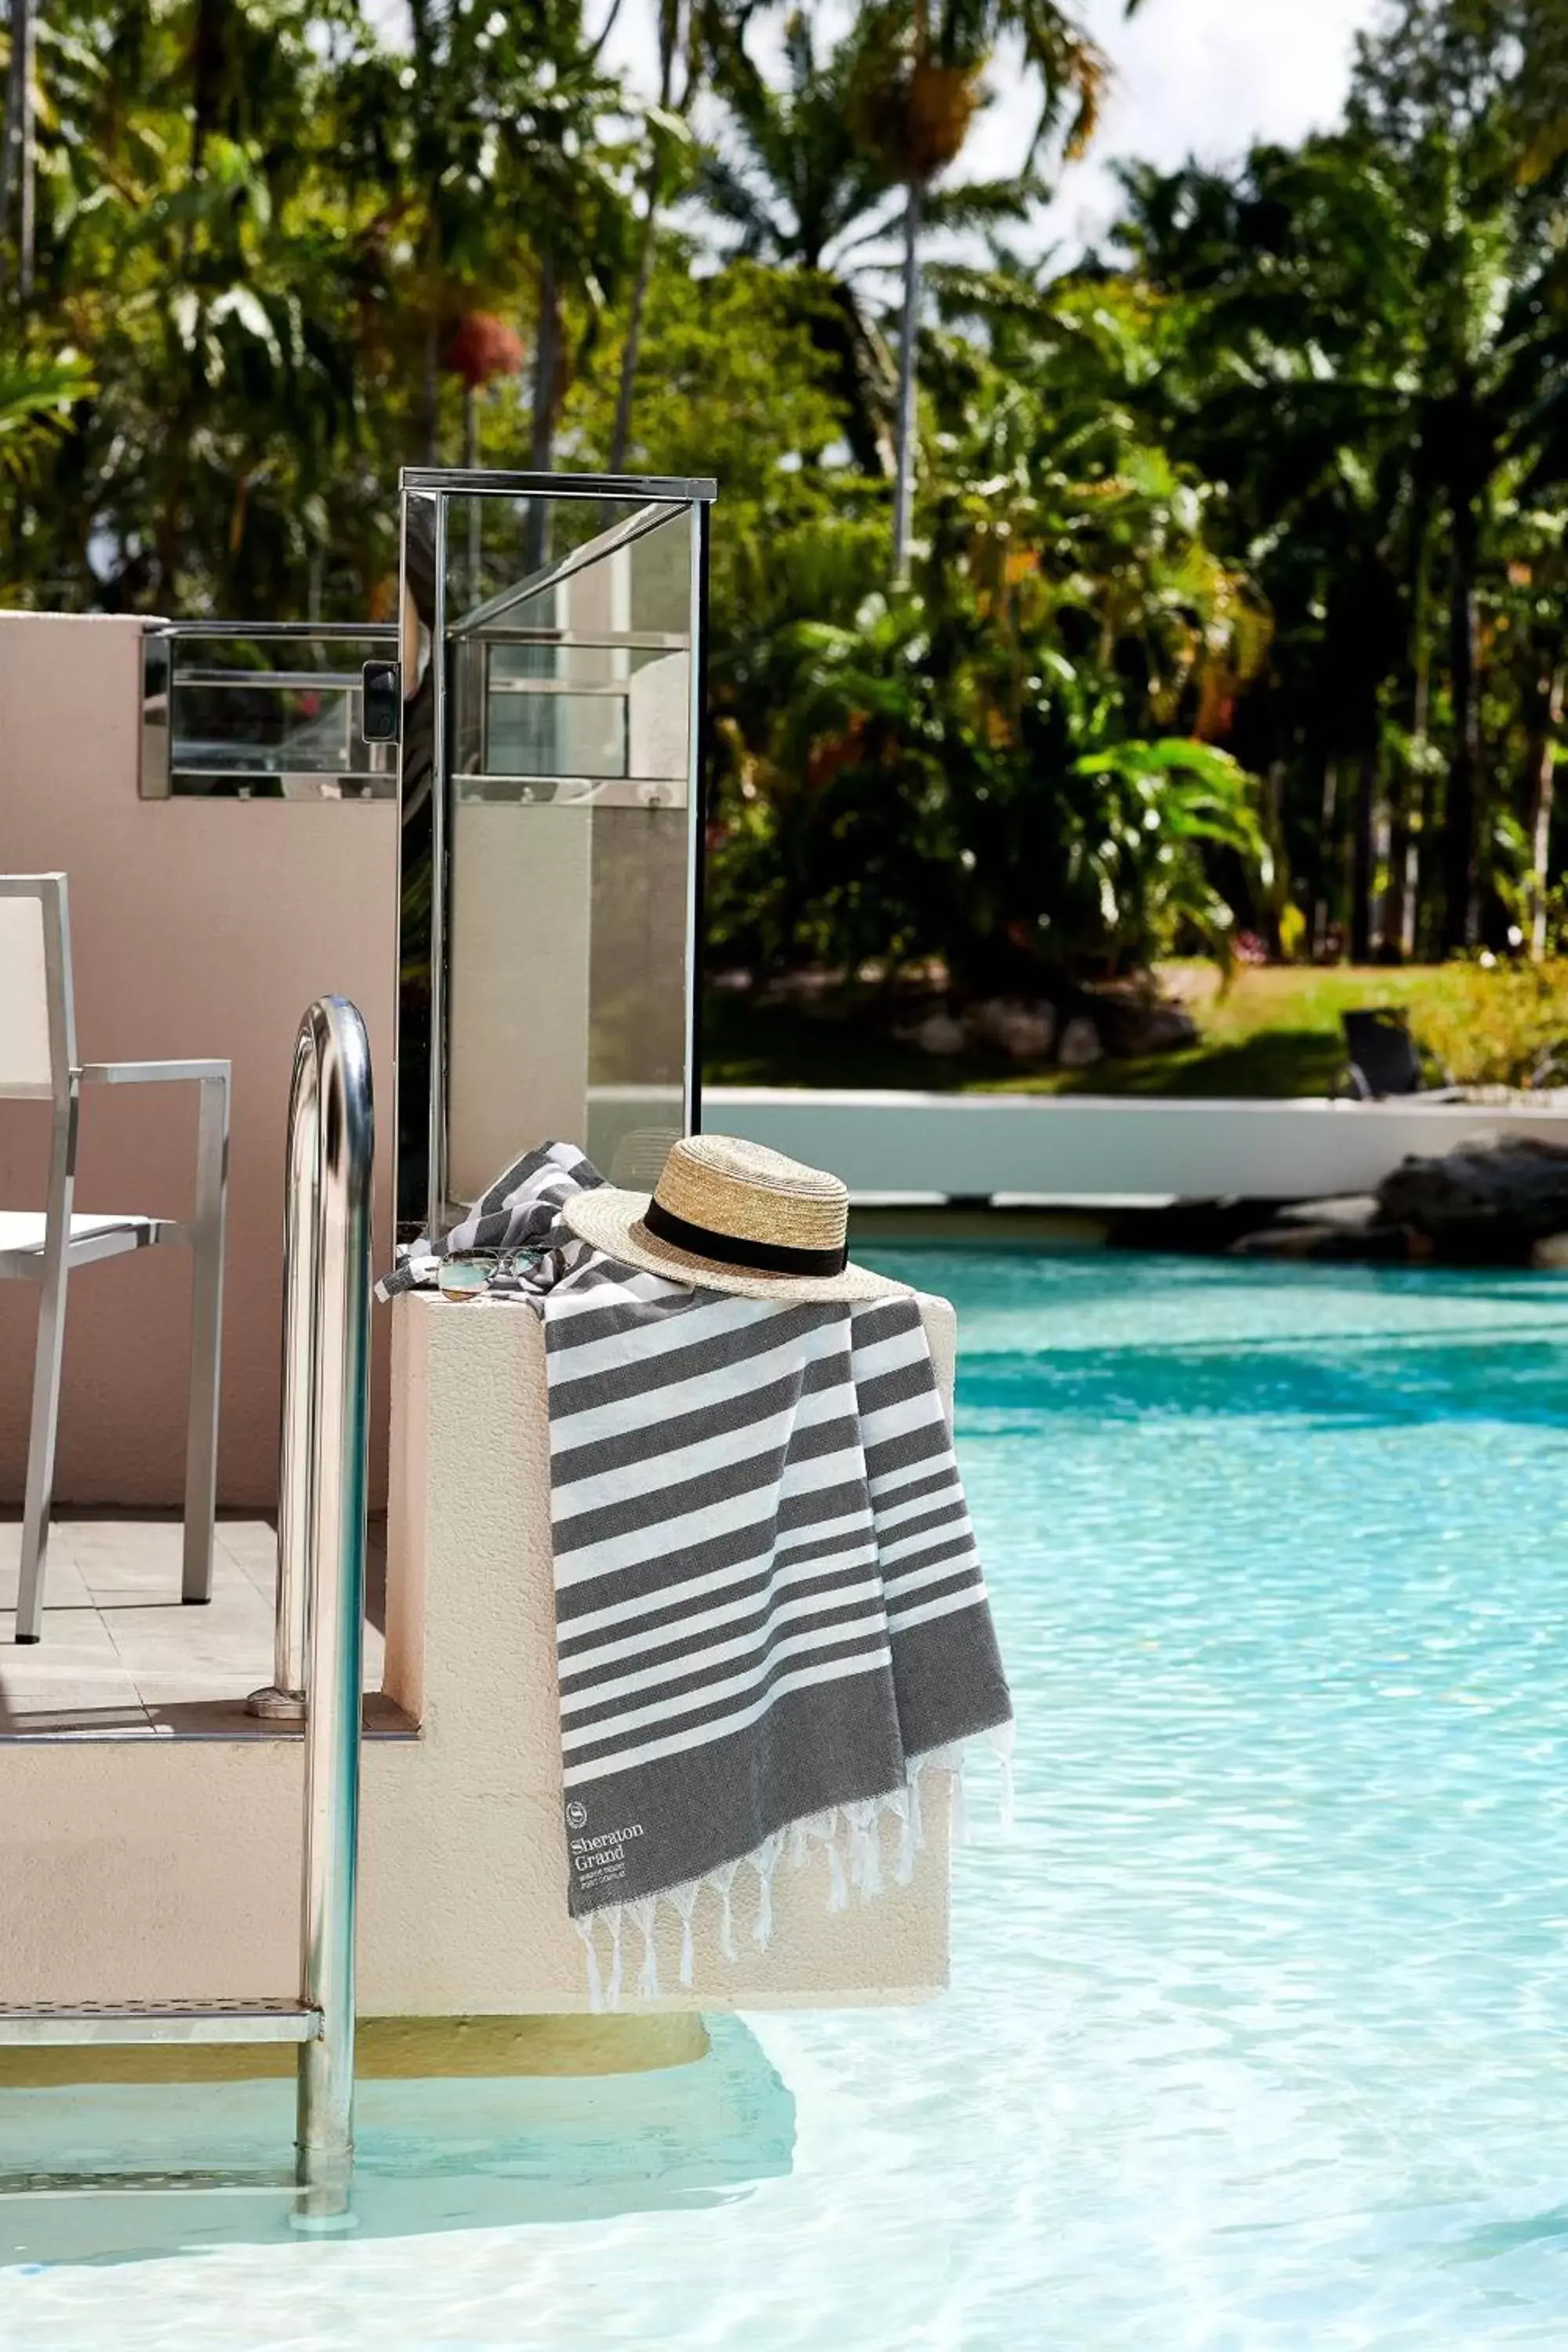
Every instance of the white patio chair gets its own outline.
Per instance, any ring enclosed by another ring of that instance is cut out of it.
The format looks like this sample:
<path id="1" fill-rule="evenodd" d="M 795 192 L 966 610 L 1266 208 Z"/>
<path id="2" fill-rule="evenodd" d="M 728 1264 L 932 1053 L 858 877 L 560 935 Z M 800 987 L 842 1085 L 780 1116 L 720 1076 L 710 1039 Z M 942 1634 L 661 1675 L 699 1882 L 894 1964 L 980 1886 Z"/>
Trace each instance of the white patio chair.
<path id="1" fill-rule="evenodd" d="M 50 875 L 0 877 L 0 1098 L 47 1099 L 54 1106 L 47 1204 L 43 1213 L 0 1211 L 0 1276 L 41 1284 L 16 1630 L 17 1643 L 36 1643 L 41 1629 L 59 1398 L 68 1276 L 74 1269 L 142 1247 L 170 1243 L 189 1244 L 194 1253 L 191 1360 L 185 1476 L 182 1600 L 205 1603 L 211 1594 L 230 1064 L 220 1060 L 77 1066 L 66 875 Z M 138 1213 L 78 1214 L 73 1210 L 79 1101 L 83 1086 L 172 1082 L 194 1082 L 200 1087 L 195 1215 L 188 1223 Z"/>

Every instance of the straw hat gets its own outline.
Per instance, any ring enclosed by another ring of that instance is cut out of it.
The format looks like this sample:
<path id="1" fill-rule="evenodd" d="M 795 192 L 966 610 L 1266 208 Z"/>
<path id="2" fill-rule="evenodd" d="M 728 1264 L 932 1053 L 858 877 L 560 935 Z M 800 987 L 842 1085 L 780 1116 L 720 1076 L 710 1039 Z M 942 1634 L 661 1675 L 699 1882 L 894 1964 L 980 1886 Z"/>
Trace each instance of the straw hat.
<path id="1" fill-rule="evenodd" d="M 653 1194 L 605 1186 L 579 1193 L 564 1203 L 563 1214 L 574 1232 L 618 1263 L 708 1289 L 775 1302 L 859 1301 L 908 1294 L 908 1286 L 847 1262 L 847 1192 L 839 1179 L 749 1141 L 718 1135 L 682 1138 L 672 1146 Z"/>

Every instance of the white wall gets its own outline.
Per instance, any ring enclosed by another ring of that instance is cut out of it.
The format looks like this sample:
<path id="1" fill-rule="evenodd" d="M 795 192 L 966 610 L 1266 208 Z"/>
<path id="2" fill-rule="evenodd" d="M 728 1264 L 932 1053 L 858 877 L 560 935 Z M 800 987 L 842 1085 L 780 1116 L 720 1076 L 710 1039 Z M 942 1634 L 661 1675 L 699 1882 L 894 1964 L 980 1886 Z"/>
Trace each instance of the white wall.
<path id="1" fill-rule="evenodd" d="M 1267 1201 L 1369 1192 L 1408 1155 L 1442 1153 L 1462 1140 L 1489 1133 L 1530 1134 L 1568 1146 L 1568 1115 L 1559 1109 L 1502 1109 L 1410 1099 L 1383 1102 L 1168 1100 L 710 1087 L 703 1092 L 703 1124 L 709 1131 L 745 1137 L 840 1174 L 853 1192 L 915 1197 L 1020 1194 L 1047 1200 L 1237 1197 Z"/>

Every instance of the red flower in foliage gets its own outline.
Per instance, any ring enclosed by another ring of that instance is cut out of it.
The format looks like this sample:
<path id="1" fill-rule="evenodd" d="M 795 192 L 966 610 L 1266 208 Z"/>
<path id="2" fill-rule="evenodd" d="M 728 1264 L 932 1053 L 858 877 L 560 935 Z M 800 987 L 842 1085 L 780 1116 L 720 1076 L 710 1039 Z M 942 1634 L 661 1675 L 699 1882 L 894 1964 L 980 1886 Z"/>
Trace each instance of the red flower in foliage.
<path id="1" fill-rule="evenodd" d="M 811 751 L 806 762 L 805 782 L 812 791 L 820 790 L 831 782 L 840 770 L 858 760 L 864 753 L 865 714 L 854 712 L 841 734 L 817 742 Z"/>
<path id="2" fill-rule="evenodd" d="M 476 311 L 462 316 L 448 340 L 446 356 L 447 370 L 459 377 L 470 391 L 478 390 L 498 376 L 518 373 L 522 365 L 523 346 L 520 336 L 495 315 Z"/>

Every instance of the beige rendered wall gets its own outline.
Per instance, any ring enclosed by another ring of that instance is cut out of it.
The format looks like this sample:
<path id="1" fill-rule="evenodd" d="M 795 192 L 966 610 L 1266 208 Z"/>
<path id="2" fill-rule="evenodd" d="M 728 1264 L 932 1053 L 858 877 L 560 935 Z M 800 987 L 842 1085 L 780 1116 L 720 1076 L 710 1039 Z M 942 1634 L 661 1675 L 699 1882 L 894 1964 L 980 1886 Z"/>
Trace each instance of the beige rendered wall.
<path id="1" fill-rule="evenodd" d="M 284 1125 L 293 1036 L 300 1013 L 316 995 L 337 991 L 357 1003 L 371 1031 L 382 1144 L 376 1208 L 379 1249 L 389 1248 L 395 904 L 395 812 L 393 804 L 139 799 L 140 624 L 131 619 L 0 614 L 0 873 L 63 869 L 69 877 L 79 1052 L 84 1061 L 227 1055 L 234 1066 L 219 1500 L 265 1507 L 276 1482 L 279 1280 Z M 189 1268 L 184 1251 L 146 1252 L 84 1270 L 72 1283 L 68 1315 L 58 1492 L 62 1502 L 163 1505 L 180 1497 Z M 185 1213 L 190 1201 L 195 1109 L 181 1090 L 99 1089 L 82 1106 L 78 1207 Z M 0 1282 L 0 1501 L 22 1492 L 36 1296 L 30 1285 Z M 42 1105 L 0 1103 L 0 1208 L 41 1207 L 47 1113 Z M 381 1478 L 386 1417 L 384 1349 L 373 1419 Z"/>
<path id="2" fill-rule="evenodd" d="M 589 811 L 568 804 L 521 805 L 468 803 L 457 806 L 452 823 L 447 1098 L 449 1193 L 469 1202 L 531 1142 L 549 1137 L 575 1140 L 583 1135 L 589 1059 L 588 1015 L 593 840 Z"/>
<path id="3" fill-rule="evenodd" d="M 684 1062 L 687 837 L 686 808 L 660 809 L 459 802 L 452 817 L 452 899 L 449 934 L 448 1189 L 453 1201 L 470 1202 L 529 1144 L 547 1137 L 583 1142 L 607 1174 L 623 1134 L 640 1128 L 679 1129 Z"/>
<path id="4" fill-rule="evenodd" d="M 386 1685 L 420 1719 L 419 1737 L 371 1738 L 364 1748 L 359 2003 L 366 2015 L 489 2015 L 580 2011 L 588 2005 L 584 1950 L 567 1918 L 549 1517 L 547 1418 L 541 1327 L 527 1309 L 500 1302 L 453 1304 L 417 1295 L 377 1314 L 395 1326 Z M 0 2003 L 289 1997 L 296 1990 L 301 1754 L 297 1740 L 253 1738 L 0 1739 Z M 828 1865 L 819 1847 L 798 1871 L 784 1861 L 773 1882 L 773 1935 L 765 1952 L 753 1942 L 756 1874 L 743 1871 L 735 1890 L 736 1961 L 722 1957 L 716 1901 L 699 1899 L 692 1988 L 679 1987 L 679 1924 L 660 1906 L 660 2008 L 858 2005 L 924 1997 L 948 1980 L 948 1775 L 925 1776 L 925 1844 L 908 1885 L 893 1884 L 894 1827 L 884 1823 L 884 1894 L 830 1914 Z M 950 1307 L 925 1303 L 934 1360 L 950 1393 L 954 1326 Z M 635 1934 L 628 1944 L 628 1995 L 642 1955 Z"/>

